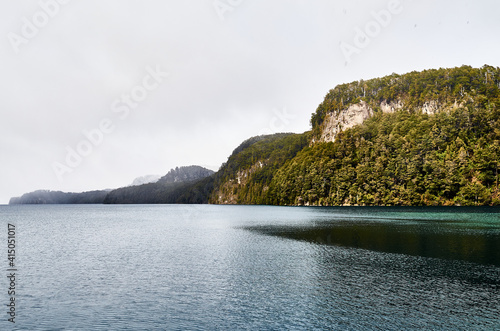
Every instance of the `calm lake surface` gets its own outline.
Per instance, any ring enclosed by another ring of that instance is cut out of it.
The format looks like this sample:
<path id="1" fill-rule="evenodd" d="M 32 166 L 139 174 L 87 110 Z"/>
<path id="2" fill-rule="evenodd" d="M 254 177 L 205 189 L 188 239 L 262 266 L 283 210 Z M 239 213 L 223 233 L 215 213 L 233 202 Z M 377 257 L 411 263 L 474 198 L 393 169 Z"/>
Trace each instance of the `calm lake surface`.
<path id="1" fill-rule="evenodd" d="M 352 330 L 404 330 L 413 329 L 500 330 L 500 208 L 441 208 L 351 207 L 333 208 L 246 206 L 168 205 L 134 205 L 116 206 L 94 205 L 42 205 L 38 206 L 0 206 L 4 259 L 0 266 L 7 276 L 7 223 L 16 225 L 16 330 L 236 330 L 329 329 Z M 8 279 L 3 275 L 0 290 L 3 309 L 0 330 L 8 330 L 14 326 L 7 321 Z"/>

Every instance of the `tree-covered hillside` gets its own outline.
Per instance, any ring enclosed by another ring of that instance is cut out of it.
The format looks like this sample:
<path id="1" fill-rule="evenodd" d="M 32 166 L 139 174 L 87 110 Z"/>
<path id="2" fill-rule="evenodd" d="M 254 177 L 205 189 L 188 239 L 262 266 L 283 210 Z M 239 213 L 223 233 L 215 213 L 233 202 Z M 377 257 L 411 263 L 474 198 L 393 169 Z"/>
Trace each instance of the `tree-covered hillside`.
<path id="1" fill-rule="evenodd" d="M 451 112 L 443 112 L 433 115 L 401 111 L 391 114 L 377 114 L 360 125 L 342 132 L 334 143 L 319 143 L 305 149 L 283 166 L 274 177 L 270 189 L 274 198 L 272 204 L 289 205 L 296 204 L 325 205 L 483 205 L 500 204 L 499 179 L 500 155 L 500 108 L 493 107 L 463 107 Z"/>
<path id="2" fill-rule="evenodd" d="M 251 138 L 242 143 L 232 154 L 216 175 L 216 180 L 214 183 L 214 189 L 210 196 L 209 203 L 235 204 L 268 204 L 271 200 L 268 190 L 270 184 L 277 170 L 288 160 L 292 158 L 300 151 L 307 146 L 310 140 L 310 134 L 307 132 L 303 134 L 277 134 L 265 136 L 260 136 Z"/>
<path id="3" fill-rule="evenodd" d="M 342 131 L 334 142 L 322 143 L 315 139 L 309 144 L 296 144 L 293 153 L 283 154 L 287 159 L 280 168 L 261 166 L 262 157 L 255 157 L 252 150 L 235 150 L 230 160 L 244 167 L 227 169 L 230 176 L 223 176 L 222 185 L 216 185 L 210 203 L 246 203 L 288 205 L 483 205 L 500 204 L 498 184 L 498 172 L 500 156 L 500 69 L 488 66 L 477 69 L 464 66 L 459 68 L 430 70 L 339 85 L 328 93 L 324 101 L 312 116 L 313 138 L 317 138 L 327 129 L 323 124 L 326 116 L 334 116 L 350 106 L 365 101 L 373 111 L 373 116 L 361 124 Z M 435 105 L 435 114 L 427 114 L 421 110 L 428 103 Z M 397 104 L 397 108 L 386 113 L 380 108 L 383 104 Z M 260 179 L 259 172 L 266 173 L 265 180 Z M 274 148 L 282 148 L 287 145 L 281 145 Z"/>

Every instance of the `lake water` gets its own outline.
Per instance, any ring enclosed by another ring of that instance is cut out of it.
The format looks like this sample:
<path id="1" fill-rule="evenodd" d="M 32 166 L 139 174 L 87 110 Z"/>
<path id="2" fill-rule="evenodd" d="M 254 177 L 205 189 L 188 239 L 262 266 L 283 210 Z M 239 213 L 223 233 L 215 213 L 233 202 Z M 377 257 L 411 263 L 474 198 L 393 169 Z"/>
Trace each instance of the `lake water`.
<path id="1" fill-rule="evenodd" d="M 352 330 L 405 330 L 412 329 L 489 330 L 500 329 L 500 208 L 325 208 L 250 206 L 142 205 L 109 206 L 101 205 L 0 206 L 3 253 L 7 258 L 7 223 L 16 225 L 16 330 L 236 330 L 329 329 Z M 2 277 L 0 296 L 4 309 L 0 323 L 1 331 L 12 328 L 7 312 L 9 279 Z M 6 276 L 9 261 L 5 258 L 0 266 Z"/>

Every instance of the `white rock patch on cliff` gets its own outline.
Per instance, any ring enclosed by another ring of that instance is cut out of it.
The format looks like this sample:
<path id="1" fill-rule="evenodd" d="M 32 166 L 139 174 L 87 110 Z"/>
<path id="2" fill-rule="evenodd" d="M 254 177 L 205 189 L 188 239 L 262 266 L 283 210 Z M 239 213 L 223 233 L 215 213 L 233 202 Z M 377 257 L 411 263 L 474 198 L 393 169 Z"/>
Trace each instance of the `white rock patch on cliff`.
<path id="1" fill-rule="evenodd" d="M 334 142 L 340 131 L 350 128 L 363 122 L 374 114 L 373 110 L 366 102 L 362 101 L 338 112 L 328 113 L 322 125 L 322 132 L 319 142 Z M 456 101 L 452 104 L 444 105 L 435 100 L 431 100 L 424 103 L 419 109 L 423 114 L 434 115 L 442 111 L 449 111 L 463 106 L 463 103 L 459 103 Z M 384 100 L 380 104 L 380 110 L 384 113 L 393 113 L 404 108 L 404 104 L 401 100 L 388 102 Z"/>
<path id="2" fill-rule="evenodd" d="M 331 142 L 335 141 L 336 137 L 340 131 L 350 128 L 354 126 L 363 123 L 367 119 L 373 115 L 373 110 L 366 102 L 362 101 L 356 104 L 352 105 L 346 109 L 342 110 L 338 113 L 331 113 L 326 115 L 320 141 L 325 142 Z"/>
<path id="3" fill-rule="evenodd" d="M 383 113 L 394 113 L 394 112 L 403 108 L 404 104 L 399 100 L 397 102 L 393 102 L 387 103 L 384 99 L 380 105 L 380 109 L 381 109 Z"/>
<path id="4" fill-rule="evenodd" d="M 425 102 L 421 110 L 423 114 L 434 115 L 440 110 L 440 106 L 439 105 L 436 101 L 432 100 L 431 101 Z"/>

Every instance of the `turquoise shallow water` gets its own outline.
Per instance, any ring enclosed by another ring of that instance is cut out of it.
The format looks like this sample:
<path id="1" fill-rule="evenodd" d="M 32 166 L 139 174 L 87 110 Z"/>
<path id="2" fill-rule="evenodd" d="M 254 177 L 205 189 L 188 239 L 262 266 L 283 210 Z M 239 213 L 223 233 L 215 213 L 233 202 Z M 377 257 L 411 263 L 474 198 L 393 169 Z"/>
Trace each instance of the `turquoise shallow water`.
<path id="1" fill-rule="evenodd" d="M 0 212 L 6 253 L 7 223 L 16 224 L 16 330 L 116 330 L 297 329 L 393 330 L 410 329 L 450 329 L 479 330 L 500 328 L 500 275 L 499 250 L 500 227 L 499 208 L 308 208 L 253 206 L 142 205 L 136 206 L 71 205 L 67 206 L 0 206 Z M 0 284 L 0 299 L 7 303 L 7 277 Z M 1 330 L 12 328 L 5 312 L 0 322 Z M 6 260 L 1 268 L 8 269 Z"/>

